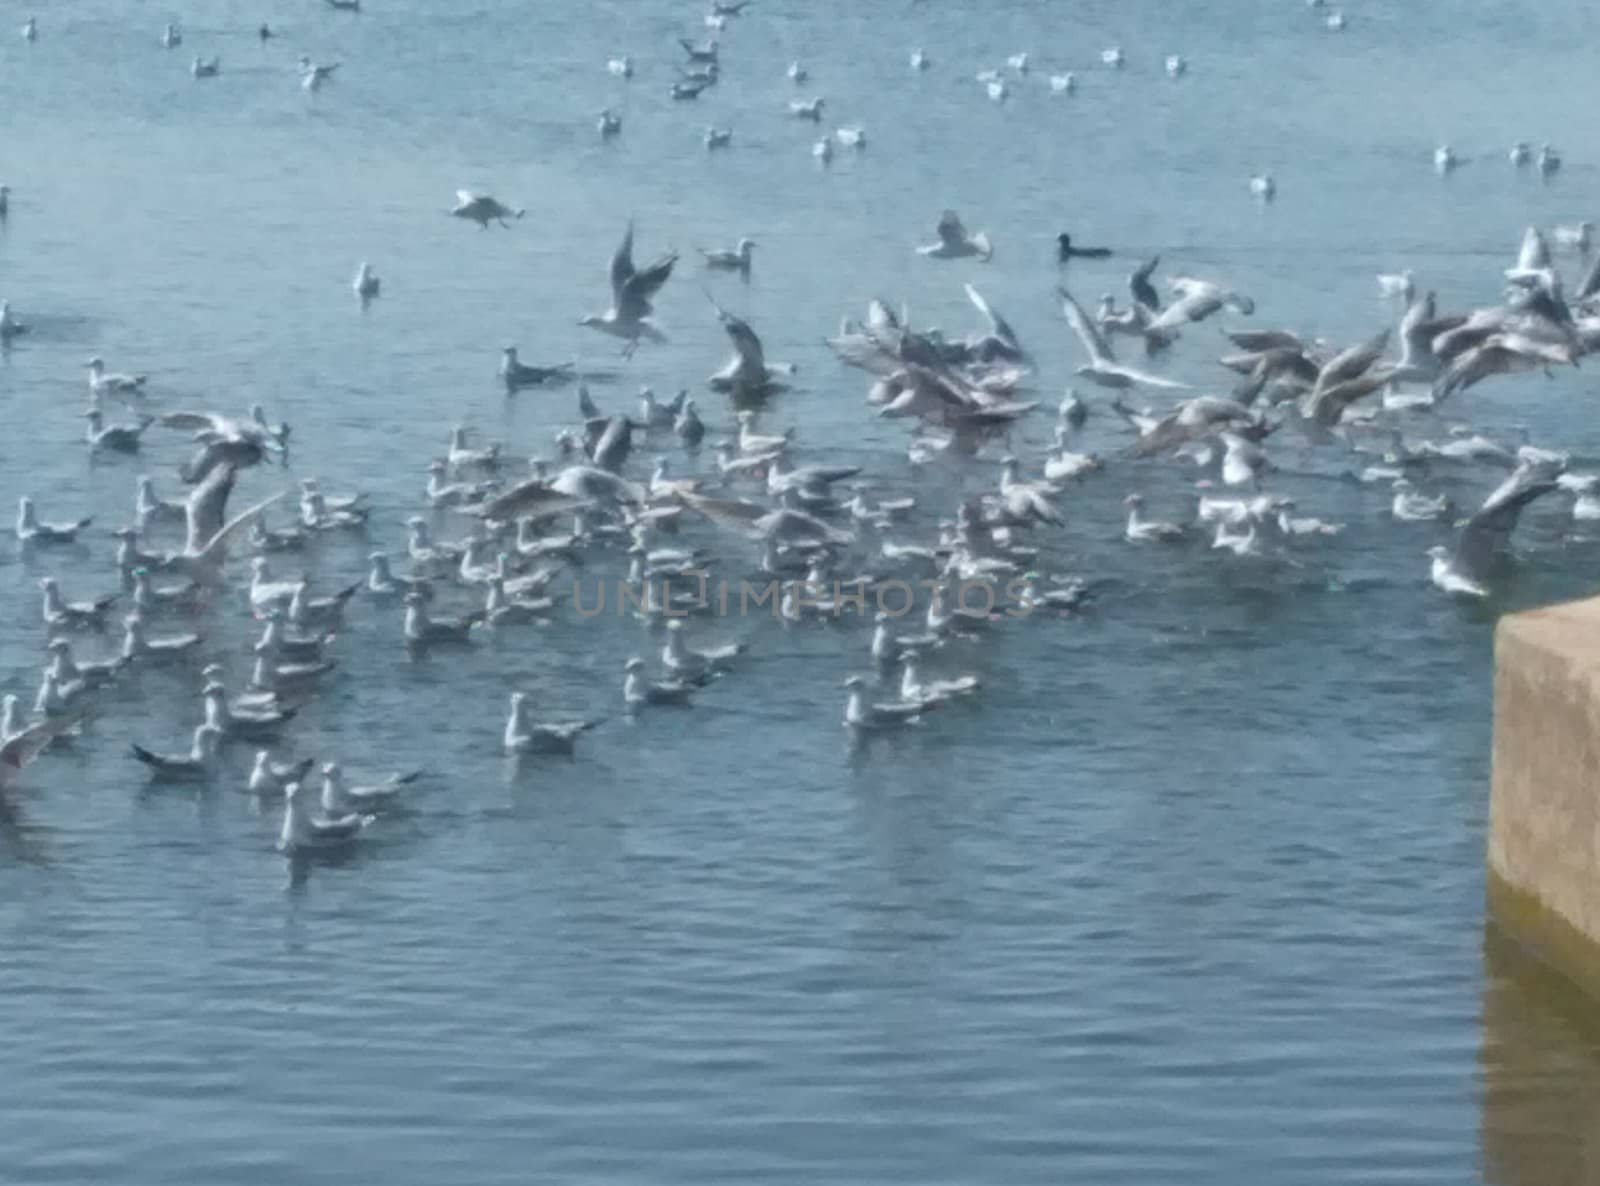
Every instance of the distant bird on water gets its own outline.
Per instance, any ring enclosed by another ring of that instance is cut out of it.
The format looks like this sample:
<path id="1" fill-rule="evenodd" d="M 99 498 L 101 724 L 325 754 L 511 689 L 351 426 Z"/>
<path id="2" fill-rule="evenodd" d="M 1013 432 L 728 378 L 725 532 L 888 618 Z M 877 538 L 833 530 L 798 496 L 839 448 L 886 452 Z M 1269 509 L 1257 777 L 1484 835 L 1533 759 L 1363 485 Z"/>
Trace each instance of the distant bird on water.
<path id="1" fill-rule="evenodd" d="M 325 0 L 328 6 L 336 10 L 359 13 L 361 10 L 361 0 Z"/>
<path id="2" fill-rule="evenodd" d="M 368 262 L 362 261 L 359 266 L 352 284 L 353 289 L 358 297 L 365 301 L 377 296 L 380 290 L 380 279 L 372 270 Z"/>
<path id="3" fill-rule="evenodd" d="M 508 208 L 490 195 L 459 189 L 456 193 L 457 203 L 449 213 L 453 216 L 477 222 L 481 229 L 486 229 L 489 222 L 494 221 L 504 228 L 508 226 L 507 219 L 522 219 L 526 210 Z"/>
<path id="4" fill-rule="evenodd" d="M 1074 245 L 1070 234 L 1064 232 L 1057 235 L 1057 258 L 1059 263 L 1065 264 L 1074 259 L 1100 259 L 1109 258 L 1112 254 L 1110 249 L 1102 247 L 1079 247 Z"/>

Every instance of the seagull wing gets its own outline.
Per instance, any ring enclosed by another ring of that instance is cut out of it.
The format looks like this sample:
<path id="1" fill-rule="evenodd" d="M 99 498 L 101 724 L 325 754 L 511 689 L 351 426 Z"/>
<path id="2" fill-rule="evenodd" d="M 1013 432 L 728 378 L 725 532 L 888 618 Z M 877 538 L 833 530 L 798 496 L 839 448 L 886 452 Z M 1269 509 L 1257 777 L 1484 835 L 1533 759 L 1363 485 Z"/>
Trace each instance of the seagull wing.
<path id="1" fill-rule="evenodd" d="M 553 490 L 549 484 L 538 478 L 530 478 L 513 488 L 469 510 L 482 518 L 507 523 L 528 515 L 542 516 L 573 510 L 585 504 L 585 500 Z"/>
<path id="2" fill-rule="evenodd" d="M 1530 226 L 1525 231 L 1521 244 L 1515 270 L 1521 272 L 1551 269 L 1551 256 L 1545 236 L 1535 227 Z"/>
<path id="3" fill-rule="evenodd" d="M 39 721 L 28 726 L 0 745 L 0 785 L 6 784 L 24 767 L 32 762 L 51 740 L 77 725 L 84 715 L 82 709 L 62 715 Z"/>
<path id="4" fill-rule="evenodd" d="M 1457 543 L 1454 557 L 1457 568 L 1473 579 L 1480 579 L 1487 573 L 1496 554 L 1506 546 L 1524 508 L 1538 498 L 1559 488 L 1557 466 L 1523 464 L 1487 498 L 1483 505 L 1465 524 Z"/>
<path id="5" fill-rule="evenodd" d="M 281 491 L 276 494 L 268 497 L 241 512 L 221 527 L 198 553 L 185 553 L 193 558 L 210 560 L 220 558 L 225 550 L 228 540 L 243 527 L 247 525 L 269 507 L 285 497 L 289 491 Z"/>
<path id="6" fill-rule="evenodd" d="M 964 286 L 966 294 L 971 302 L 988 322 L 993 334 L 1008 345 L 1020 351 L 1020 344 L 1014 331 L 1007 321 L 995 311 L 973 285 L 969 283 Z"/>
<path id="7" fill-rule="evenodd" d="M 1160 311 L 1162 306 L 1161 300 L 1157 291 L 1149 279 L 1161 260 L 1159 255 L 1148 261 L 1129 275 L 1129 287 L 1134 300 L 1154 311 Z"/>
<path id="8" fill-rule="evenodd" d="M 716 525 L 730 531 L 755 539 L 763 539 L 764 533 L 756 524 L 770 513 L 766 507 L 742 500 L 714 498 L 679 489 L 675 494 L 679 500 L 700 513 Z"/>
<path id="9" fill-rule="evenodd" d="M 669 252 L 643 269 L 637 270 L 625 281 L 618 303 L 617 310 L 625 319 L 636 319 L 649 315 L 652 310 L 651 299 L 667 280 L 678 257 L 675 252 Z"/>
<path id="10" fill-rule="evenodd" d="M 1063 303 L 1063 310 L 1069 324 L 1081 341 L 1092 362 L 1099 363 L 1114 361 L 1114 356 L 1107 343 L 1079 304 L 1063 286 L 1057 289 Z"/>
<path id="11" fill-rule="evenodd" d="M 632 257 L 633 237 L 633 222 L 629 220 L 623 239 L 612 256 L 609 267 L 609 277 L 614 304 L 619 310 L 625 297 L 626 286 L 635 273 Z"/>
<path id="12" fill-rule="evenodd" d="M 185 553 L 193 555 L 200 553 L 211 539 L 220 532 L 224 524 L 226 506 L 234 485 L 237 471 L 233 464 L 223 463 L 214 467 L 191 493 L 185 502 L 186 528 Z"/>

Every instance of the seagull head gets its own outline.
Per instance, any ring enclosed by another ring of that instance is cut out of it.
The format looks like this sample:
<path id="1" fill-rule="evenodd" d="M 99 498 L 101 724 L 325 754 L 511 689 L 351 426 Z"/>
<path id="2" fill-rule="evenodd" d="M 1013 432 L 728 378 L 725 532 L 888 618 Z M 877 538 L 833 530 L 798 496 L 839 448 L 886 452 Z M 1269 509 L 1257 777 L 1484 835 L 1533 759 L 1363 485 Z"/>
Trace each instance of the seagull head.
<path id="1" fill-rule="evenodd" d="M 642 659 L 637 657 L 632 657 L 625 664 L 625 672 L 631 673 L 639 671 L 643 669 L 644 663 Z"/>
<path id="2" fill-rule="evenodd" d="M 844 680 L 842 686 L 849 689 L 857 689 L 865 685 L 865 680 L 859 675 L 851 675 Z"/>

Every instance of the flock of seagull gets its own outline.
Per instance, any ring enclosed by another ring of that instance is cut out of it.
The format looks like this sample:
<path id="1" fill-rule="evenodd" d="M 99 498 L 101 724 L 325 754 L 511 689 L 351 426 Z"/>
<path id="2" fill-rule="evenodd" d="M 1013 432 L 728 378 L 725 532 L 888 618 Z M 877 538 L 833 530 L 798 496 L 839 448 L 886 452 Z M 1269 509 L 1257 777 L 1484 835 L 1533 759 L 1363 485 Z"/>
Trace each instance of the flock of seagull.
<path id="1" fill-rule="evenodd" d="M 181 752 L 135 743 L 128 757 L 157 781 L 211 782 L 227 745 L 254 748 L 248 790 L 283 803 L 280 848 L 299 853 L 346 846 L 407 798 L 416 770 L 352 783 L 337 762 L 292 756 L 295 717 L 338 673 L 338 630 L 350 612 L 385 614 L 410 650 L 482 646 L 585 608 L 584 574 L 613 570 L 657 660 L 629 656 L 619 676 L 623 712 L 689 708 L 708 684 L 738 678 L 751 641 L 718 635 L 730 582 L 785 624 L 873 618 L 858 672 L 843 678 L 843 723 L 857 736 L 909 727 L 956 701 L 981 701 L 981 680 L 956 670 L 962 650 L 993 631 L 1080 615 L 1096 593 L 1091 581 L 1042 571 L 1041 549 L 1069 523 L 1072 488 L 1120 474 L 1129 482 L 1123 535 L 1129 547 L 1206 547 L 1247 564 L 1290 564 L 1343 526 L 1298 513 L 1295 500 L 1272 491 L 1280 443 L 1352 459 L 1351 479 L 1392 488 L 1391 517 L 1402 523 L 1450 520 L 1451 501 L 1425 491 L 1433 464 L 1482 468 L 1487 495 L 1429 555 L 1431 582 L 1451 596 L 1489 597 L 1521 512 L 1538 498 L 1565 493 L 1577 519 L 1600 519 L 1600 475 L 1570 472 L 1566 455 L 1459 430 L 1440 442 L 1407 440 L 1396 417 L 1430 412 L 1486 380 L 1573 366 L 1600 344 L 1600 261 L 1589 224 L 1525 231 L 1497 305 L 1448 313 L 1408 272 L 1377 277 L 1379 296 L 1398 303 L 1397 325 L 1343 345 L 1275 329 L 1242 327 L 1258 303 L 1222 278 L 1161 272 L 1160 258 L 1132 261 L 1126 292 L 1083 305 L 1070 287 L 1076 261 L 1112 255 L 1059 234 L 1055 254 L 1061 316 L 1082 349 L 1077 381 L 1113 394 L 1093 403 L 1070 388 L 1055 406 L 1051 451 L 1027 462 L 1012 451 L 1013 433 L 1044 411 L 1031 353 L 975 284 L 964 288 L 982 326 L 962 338 L 920 326 L 879 299 L 827 340 L 838 361 L 868 374 L 868 414 L 911 426 L 906 455 L 914 467 L 995 465 L 995 483 L 938 520 L 909 497 L 879 498 L 861 468 L 808 455 L 793 428 L 771 429 L 798 368 L 768 359 L 756 328 L 704 293 L 732 353 L 705 386 L 730 412 L 725 440 L 687 389 L 666 400 L 644 387 L 633 410 L 602 409 L 572 362 L 528 363 L 507 345 L 498 372 L 507 394 L 577 385 L 573 419 L 546 457 L 522 458 L 456 424 L 419 483 L 404 559 L 367 549 L 364 580 L 321 588 L 293 560 L 363 543 L 373 511 L 361 491 L 327 492 L 313 476 L 233 509 L 235 490 L 248 473 L 272 478 L 291 462 L 293 432 L 256 403 L 245 414 L 160 408 L 149 380 L 88 360 L 84 449 L 102 458 L 138 457 L 150 433 L 183 433 L 194 448 L 175 476 L 186 492 L 163 495 L 155 476 L 136 474 L 130 519 L 117 529 L 105 590 L 68 592 L 50 575 L 40 580 L 45 663 L 30 714 L 6 694 L 0 719 L 0 784 L 92 718 L 104 690 L 166 663 L 198 671 L 199 721 Z M 638 266 L 631 222 L 608 262 L 609 306 L 577 323 L 620 342 L 624 358 L 663 338 L 652 303 L 680 268 L 676 251 Z M 599 720 L 549 715 L 522 690 L 509 690 L 502 746 L 511 755 L 572 754 Z M 25 494 L 14 527 L 19 546 L 41 558 L 91 540 L 91 517 L 46 518 Z M 911 260 L 986 262 L 995 254 L 992 236 L 946 210 Z M 1195 467 L 1194 514 L 1166 520 L 1148 514 L 1139 475 L 1161 462 Z M 244 685 L 233 687 L 207 636 L 217 615 L 247 612 L 261 625 Z M 1230 322 L 1208 395 L 1174 373 L 1182 344 L 1213 318 Z M 512 229 L 525 213 L 487 194 L 461 191 L 450 214 L 480 228 Z M 718 83 L 719 44 L 686 42 L 678 100 Z M 742 237 L 733 247 L 699 249 L 704 270 L 749 276 L 756 242 Z M 1115 417 L 1127 439 L 1114 458 L 1078 448 L 1088 417 Z M 0 301 L 0 345 L 26 338 L 28 326 Z M 378 275 L 363 261 L 351 285 L 363 303 L 381 294 Z M 706 21 L 719 30 L 749 2 L 716 0 Z M 314 91 L 335 69 L 301 58 L 302 85 Z M 795 117 L 820 122 L 822 98 L 793 101 Z M 861 148 L 866 133 L 846 126 L 826 142 Z M 682 451 L 697 474 L 675 477 L 668 453 Z M 1563 252 L 1583 262 L 1570 280 L 1556 263 Z M 297 513 L 274 523 L 274 512 L 293 492 Z M 711 128 L 707 147 L 727 146 L 732 130 Z M 181 45 L 182 28 L 168 24 L 161 44 Z M 609 71 L 631 79 L 632 60 L 616 58 Z M 195 77 L 215 75 L 219 64 L 195 59 Z M 600 131 L 617 134 L 621 117 L 608 110 Z M 1174 79 L 1188 68 L 1175 54 L 1164 65 Z M 1025 54 L 1007 64 L 1025 76 Z"/>

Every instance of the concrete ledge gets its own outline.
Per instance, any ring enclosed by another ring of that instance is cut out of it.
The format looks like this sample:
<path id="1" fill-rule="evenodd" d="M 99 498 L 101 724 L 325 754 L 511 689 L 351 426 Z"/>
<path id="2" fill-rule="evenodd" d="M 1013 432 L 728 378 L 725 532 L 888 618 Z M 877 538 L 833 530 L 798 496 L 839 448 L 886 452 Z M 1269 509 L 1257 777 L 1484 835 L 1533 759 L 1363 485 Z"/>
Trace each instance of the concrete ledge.
<path id="1" fill-rule="evenodd" d="M 1503 617 L 1496 631 L 1494 735 L 1488 848 L 1490 909 L 1508 933 L 1588 990 L 1600 996 L 1600 597 Z"/>

